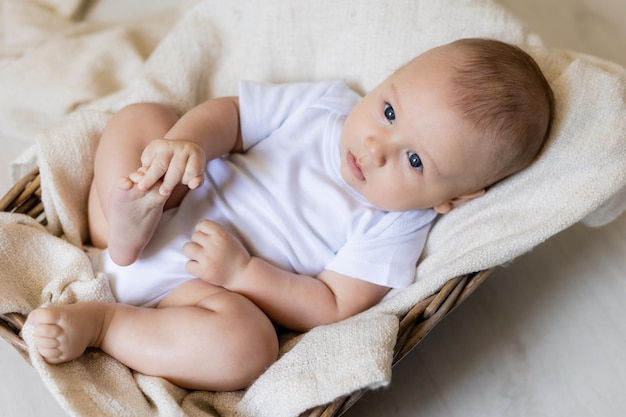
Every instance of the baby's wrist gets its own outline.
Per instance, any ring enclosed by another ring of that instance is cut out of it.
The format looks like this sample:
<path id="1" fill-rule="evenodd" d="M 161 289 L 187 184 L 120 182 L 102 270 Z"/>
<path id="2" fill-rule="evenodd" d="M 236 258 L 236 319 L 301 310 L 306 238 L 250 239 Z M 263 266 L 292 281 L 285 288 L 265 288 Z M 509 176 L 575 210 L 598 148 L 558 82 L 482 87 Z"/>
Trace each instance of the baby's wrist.
<path id="1" fill-rule="evenodd" d="M 235 269 L 226 287 L 228 289 L 235 292 L 239 292 L 239 290 L 245 289 L 254 275 L 254 268 L 255 258 L 249 255 L 246 261 L 241 262 L 239 266 Z"/>

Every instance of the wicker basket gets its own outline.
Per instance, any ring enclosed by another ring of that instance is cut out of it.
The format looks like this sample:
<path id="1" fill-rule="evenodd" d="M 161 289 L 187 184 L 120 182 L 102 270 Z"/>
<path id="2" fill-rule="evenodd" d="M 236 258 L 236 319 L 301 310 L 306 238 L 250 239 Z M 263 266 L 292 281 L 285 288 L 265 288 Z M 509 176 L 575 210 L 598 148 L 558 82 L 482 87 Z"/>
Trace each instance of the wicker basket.
<path id="1" fill-rule="evenodd" d="M 491 270 L 487 270 L 454 278 L 447 283 L 439 292 L 418 303 L 401 319 L 399 331 L 394 351 L 393 363 L 396 364 L 429 333 L 431 329 L 449 313 L 469 296 L 488 276 Z M 41 197 L 39 169 L 35 169 L 14 185 L 10 191 L 0 201 L 0 209 L 6 212 L 21 213 L 36 219 L 42 224 L 47 224 Z M 20 331 L 25 321 L 25 317 L 17 313 L 0 314 L 0 336 L 14 346 L 28 362 L 29 356 L 24 342 L 20 336 Z M 341 415 L 357 401 L 368 390 L 361 390 L 344 397 L 339 398 L 329 404 L 317 407 L 306 412 L 301 416 L 318 417 L 331 417 Z"/>

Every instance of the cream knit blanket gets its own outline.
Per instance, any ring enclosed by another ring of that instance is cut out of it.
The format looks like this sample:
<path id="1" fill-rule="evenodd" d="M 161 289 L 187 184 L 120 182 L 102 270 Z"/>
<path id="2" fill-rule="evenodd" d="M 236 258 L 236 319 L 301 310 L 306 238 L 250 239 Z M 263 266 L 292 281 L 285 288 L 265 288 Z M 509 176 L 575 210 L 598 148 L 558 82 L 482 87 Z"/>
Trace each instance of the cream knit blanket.
<path id="1" fill-rule="evenodd" d="M 165 101 L 184 111 L 207 97 L 236 93 L 239 79 L 275 82 L 342 78 L 359 91 L 367 92 L 399 65 L 429 48 L 462 37 L 495 37 L 527 48 L 543 68 L 556 93 L 557 112 L 553 134 L 542 156 L 533 166 L 490 189 L 486 195 L 444 216 L 432 229 L 413 287 L 391 294 L 376 307 L 343 322 L 318 328 L 282 345 L 282 357 L 246 391 L 229 393 L 187 392 L 164 381 L 134 373 L 100 351 L 92 350 L 73 362 L 50 367 L 31 350 L 32 363 L 51 392 L 69 414 L 89 416 L 292 416 L 364 387 L 374 388 L 388 384 L 399 316 L 452 277 L 506 263 L 585 217 L 596 226 L 616 218 L 626 207 L 626 71 L 621 67 L 587 56 L 548 49 L 523 24 L 495 4 L 482 0 L 320 0 L 312 2 L 273 0 L 202 1 L 192 8 L 161 41 L 159 28 L 168 27 L 172 16 L 140 25 L 91 26 L 66 20 L 80 5 L 80 1 L 49 0 L 46 10 L 37 2 L 1 0 L 2 23 L 12 22 L 12 30 L 3 32 L 0 45 L 0 113 L 2 134 L 25 135 L 44 124 L 58 123 L 37 137 L 36 159 L 31 152 L 14 166 L 18 175 L 35 163 L 40 166 L 48 225 L 47 230 L 23 216 L 0 214 L 0 312 L 27 312 L 40 305 L 92 299 L 112 300 L 104 275 L 94 273 L 81 245 L 86 235 L 86 196 L 92 173 L 91 162 L 99 134 L 112 112 L 133 101 Z M 30 328 L 24 328 L 24 340 L 31 342 Z M 156 50 L 143 62 L 155 42 Z"/>

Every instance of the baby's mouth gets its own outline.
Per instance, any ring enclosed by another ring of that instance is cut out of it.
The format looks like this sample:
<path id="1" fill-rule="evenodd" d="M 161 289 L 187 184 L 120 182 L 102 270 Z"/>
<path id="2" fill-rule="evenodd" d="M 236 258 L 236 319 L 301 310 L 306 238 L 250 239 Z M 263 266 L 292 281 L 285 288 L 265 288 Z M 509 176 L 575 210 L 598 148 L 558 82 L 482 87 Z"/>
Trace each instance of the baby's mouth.
<path id="1" fill-rule="evenodd" d="M 347 157 L 347 162 L 350 169 L 350 170 L 355 177 L 361 181 L 365 181 L 365 178 L 361 169 L 354 155 L 349 151 L 348 150 Z"/>

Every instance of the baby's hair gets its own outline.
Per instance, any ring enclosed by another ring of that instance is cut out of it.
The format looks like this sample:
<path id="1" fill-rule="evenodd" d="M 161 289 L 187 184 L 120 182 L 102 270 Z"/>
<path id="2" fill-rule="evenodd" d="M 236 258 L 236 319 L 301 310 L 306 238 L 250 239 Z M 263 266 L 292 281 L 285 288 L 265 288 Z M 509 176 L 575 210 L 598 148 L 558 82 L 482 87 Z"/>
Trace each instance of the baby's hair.
<path id="1" fill-rule="evenodd" d="M 454 100 L 452 105 L 462 113 L 464 118 L 471 123 L 495 150 L 488 160 L 496 170 L 495 175 L 491 179 L 492 184 L 526 167 L 535 159 L 545 143 L 550 132 L 554 113 L 554 96 L 551 87 L 534 59 L 519 47 L 496 40 L 471 38 L 456 41 L 450 44 L 462 48 L 463 56 L 456 66 L 453 78 Z"/>

